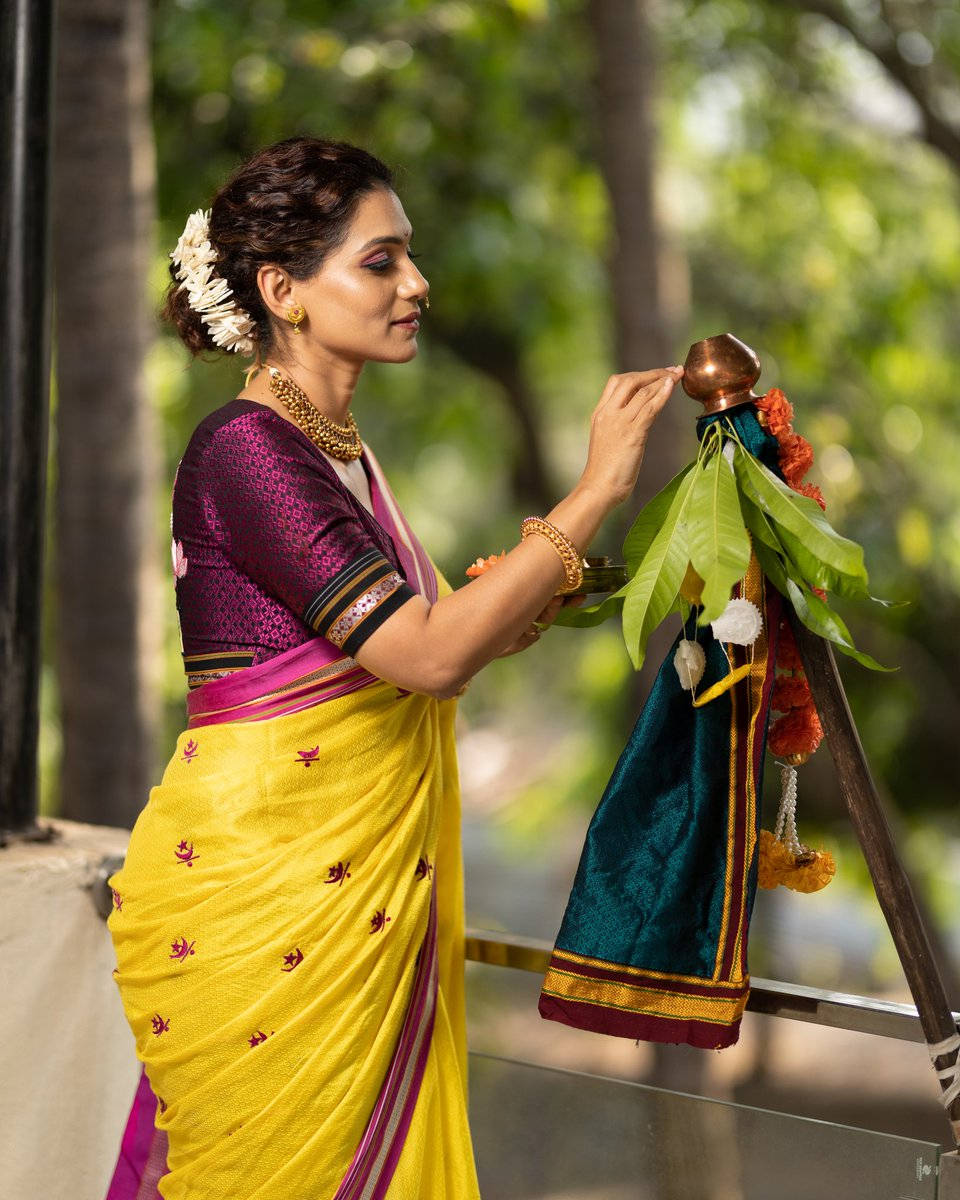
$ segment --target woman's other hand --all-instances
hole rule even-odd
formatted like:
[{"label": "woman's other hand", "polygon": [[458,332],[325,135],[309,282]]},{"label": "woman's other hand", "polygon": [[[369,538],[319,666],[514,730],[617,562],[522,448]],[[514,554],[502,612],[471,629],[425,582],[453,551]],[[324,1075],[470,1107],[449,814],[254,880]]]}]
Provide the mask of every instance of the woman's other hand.
[{"label": "woman's other hand", "polygon": [[537,617],[529,628],[521,633],[520,637],[499,653],[496,657],[506,657],[526,649],[536,643],[543,629],[550,626],[562,606],[581,606],[587,598],[583,595],[557,595],[552,598]]},{"label": "woman's other hand", "polygon": [[587,462],[581,477],[581,485],[605,495],[613,506],[629,498],[635,487],[649,431],[683,373],[681,365],[644,371],[630,372],[610,376],[592,416]]}]

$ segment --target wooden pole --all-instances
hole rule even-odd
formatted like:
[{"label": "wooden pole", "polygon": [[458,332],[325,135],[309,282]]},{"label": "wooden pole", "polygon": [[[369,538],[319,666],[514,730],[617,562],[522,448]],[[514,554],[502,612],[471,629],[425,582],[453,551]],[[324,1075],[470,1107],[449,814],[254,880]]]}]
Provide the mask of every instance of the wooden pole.
[{"label": "wooden pole", "polygon": [[[936,1044],[958,1033],[938,969],[908,878],[896,848],[886,814],[872,778],[838,671],[831,645],[810,631],[793,615],[792,622],[797,643],[812,694],[837,772],[840,788],[913,997],[927,1044]],[[947,1110],[956,1146],[960,1144],[960,1097],[955,1098]],[[934,1065],[939,1070],[953,1065],[957,1058],[957,1050],[938,1057]],[[944,1091],[950,1080],[940,1080]]]}]

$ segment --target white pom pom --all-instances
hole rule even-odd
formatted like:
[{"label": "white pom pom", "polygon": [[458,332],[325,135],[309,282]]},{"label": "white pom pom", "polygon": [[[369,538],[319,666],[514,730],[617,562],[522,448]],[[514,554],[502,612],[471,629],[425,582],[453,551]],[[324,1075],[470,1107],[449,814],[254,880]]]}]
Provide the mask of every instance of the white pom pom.
[{"label": "white pom pom", "polygon": [[749,600],[738,598],[730,600],[723,612],[710,625],[717,640],[744,646],[753,645],[763,628],[762,615],[758,607]]},{"label": "white pom pom", "polygon": [[706,663],[706,657],[703,649],[698,642],[684,639],[679,642],[673,661],[682,687],[686,690],[693,691],[703,676]]}]

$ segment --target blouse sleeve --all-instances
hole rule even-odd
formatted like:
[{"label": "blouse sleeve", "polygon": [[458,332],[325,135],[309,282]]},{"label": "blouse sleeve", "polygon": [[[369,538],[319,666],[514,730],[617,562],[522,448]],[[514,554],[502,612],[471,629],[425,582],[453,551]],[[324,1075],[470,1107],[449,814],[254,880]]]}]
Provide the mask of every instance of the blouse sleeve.
[{"label": "blouse sleeve", "polygon": [[216,432],[204,457],[204,477],[214,511],[210,514],[231,560],[256,583],[296,613],[308,626],[350,655],[403,604],[416,594],[350,506],[350,501],[294,432],[257,414],[234,419]]}]

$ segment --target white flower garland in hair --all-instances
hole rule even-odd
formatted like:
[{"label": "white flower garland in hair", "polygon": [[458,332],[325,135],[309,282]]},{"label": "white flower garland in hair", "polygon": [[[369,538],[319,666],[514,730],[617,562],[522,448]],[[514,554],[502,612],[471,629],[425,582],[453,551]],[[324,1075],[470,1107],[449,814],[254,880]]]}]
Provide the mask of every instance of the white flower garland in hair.
[{"label": "white flower garland in hair", "polygon": [[223,349],[246,355],[255,354],[256,340],[251,336],[257,325],[247,312],[239,307],[226,280],[213,271],[218,254],[209,241],[209,212],[201,209],[190,215],[176,247],[170,256],[176,266],[176,277],[181,280],[180,289],[186,288],[190,306],[206,325],[215,344]]}]

